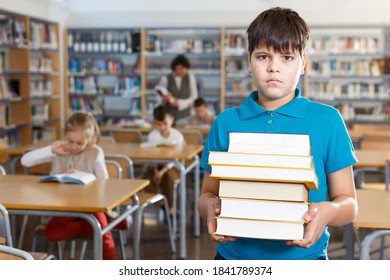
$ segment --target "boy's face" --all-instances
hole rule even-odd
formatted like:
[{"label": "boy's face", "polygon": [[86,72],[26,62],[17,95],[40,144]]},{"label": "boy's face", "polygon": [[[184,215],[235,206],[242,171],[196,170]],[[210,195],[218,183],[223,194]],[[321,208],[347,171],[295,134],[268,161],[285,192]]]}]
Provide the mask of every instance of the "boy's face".
[{"label": "boy's face", "polygon": [[165,116],[164,120],[160,121],[155,119],[154,122],[154,124],[156,128],[160,133],[163,137],[168,137],[170,133],[170,130],[172,126],[174,121],[174,117],[169,115],[168,115],[166,116]]},{"label": "boy's face", "polygon": [[196,115],[201,119],[206,119],[206,118],[208,114],[208,110],[207,106],[201,105],[202,106],[194,107],[194,108]]},{"label": "boy's face", "polygon": [[291,50],[286,53],[278,53],[271,49],[260,46],[254,50],[252,54],[248,59],[248,69],[250,73],[252,73],[254,83],[258,91],[259,98],[258,102],[267,110],[274,110],[282,106],[292,100],[295,96],[295,89],[299,80],[300,75],[304,74],[304,68],[306,61],[306,54],[302,57],[298,51]]}]

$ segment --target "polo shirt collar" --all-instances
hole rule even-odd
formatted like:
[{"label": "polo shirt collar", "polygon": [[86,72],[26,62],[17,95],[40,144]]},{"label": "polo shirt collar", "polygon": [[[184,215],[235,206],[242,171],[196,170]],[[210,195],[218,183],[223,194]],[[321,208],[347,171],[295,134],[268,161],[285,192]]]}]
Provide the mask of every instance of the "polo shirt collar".
[{"label": "polo shirt collar", "polygon": [[[280,114],[297,118],[304,118],[306,112],[305,107],[309,100],[301,96],[301,92],[299,88],[296,88],[295,93],[295,98],[291,101],[283,106],[274,111],[275,112]],[[240,119],[248,119],[267,112],[267,111],[257,103],[258,97],[257,91],[253,91],[239,108]]]}]

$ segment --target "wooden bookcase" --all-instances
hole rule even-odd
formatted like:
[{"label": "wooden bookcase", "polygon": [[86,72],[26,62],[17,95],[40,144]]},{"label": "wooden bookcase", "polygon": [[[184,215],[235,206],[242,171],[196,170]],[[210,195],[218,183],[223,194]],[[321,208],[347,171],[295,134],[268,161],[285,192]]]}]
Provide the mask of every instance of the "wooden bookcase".
[{"label": "wooden bookcase", "polygon": [[311,99],[332,105],[339,109],[345,121],[350,125],[356,123],[379,124],[390,123],[390,79],[388,65],[390,52],[389,33],[390,29],[378,26],[342,27],[321,26],[311,28],[312,37],[308,52],[308,59],[304,84],[304,94]]},{"label": "wooden bookcase", "polygon": [[12,13],[0,10],[0,114],[1,122],[0,137],[11,147],[28,144],[43,140],[52,140],[61,136],[61,112],[60,83],[59,74],[60,68],[58,38],[59,34],[59,28],[57,23]]},{"label": "wooden bookcase", "polygon": [[88,111],[93,113],[102,126],[117,122],[123,119],[135,119],[143,117],[142,100],[142,82],[141,39],[141,29],[110,29],[106,28],[90,29],[73,28],[66,31],[67,41],[67,53],[66,57],[68,66],[66,73],[65,91],[67,103],[67,115],[74,111]]}]

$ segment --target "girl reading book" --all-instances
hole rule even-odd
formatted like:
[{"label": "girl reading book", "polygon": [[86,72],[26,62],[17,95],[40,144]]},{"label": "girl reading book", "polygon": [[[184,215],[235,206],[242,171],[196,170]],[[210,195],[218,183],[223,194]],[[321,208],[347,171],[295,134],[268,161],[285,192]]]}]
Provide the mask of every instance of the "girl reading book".
[{"label": "girl reading book", "polygon": [[[87,172],[93,174],[98,178],[109,178],[102,149],[95,144],[99,141],[100,132],[96,121],[92,114],[88,113],[77,112],[72,114],[65,124],[65,140],[55,142],[51,145],[31,151],[23,155],[21,162],[23,166],[29,167],[46,162],[51,162],[51,174],[55,174],[79,171]],[[45,229],[45,233],[49,241],[60,241],[85,236],[93,237],[93,230],[90,224],[83,219],[71,217],[53,217],[49,221]],[[110,231],[103,236],[103,259],[116,259],[116,253],[114,241]],[[94,213],[94,214],[103,229],[108,223],[106,214],[102,212]]]}]

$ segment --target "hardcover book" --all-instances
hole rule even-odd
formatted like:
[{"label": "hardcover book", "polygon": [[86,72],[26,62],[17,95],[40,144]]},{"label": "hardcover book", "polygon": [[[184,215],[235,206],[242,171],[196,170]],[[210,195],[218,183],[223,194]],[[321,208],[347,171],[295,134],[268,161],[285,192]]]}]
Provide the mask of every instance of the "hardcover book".
[{"label": "hardcover book", "polygon": [[88,184],[95,180],[96,178],[94,174],[86,172],[80,171],[76,171],[72,173],[67,173],[55,174],[44,176],[39,179],[40,182],[44,182],[55,181],[60,183],[64,183],[85,184],[83,185]]}]

